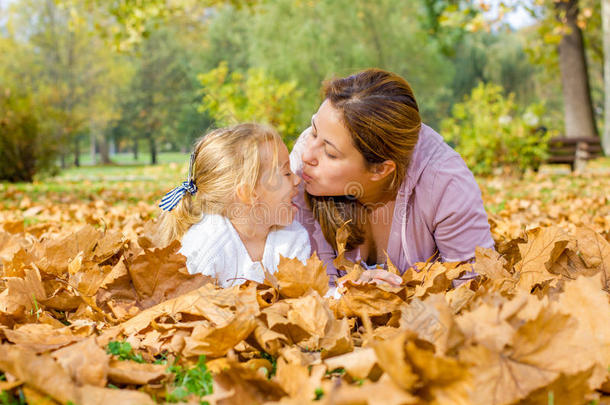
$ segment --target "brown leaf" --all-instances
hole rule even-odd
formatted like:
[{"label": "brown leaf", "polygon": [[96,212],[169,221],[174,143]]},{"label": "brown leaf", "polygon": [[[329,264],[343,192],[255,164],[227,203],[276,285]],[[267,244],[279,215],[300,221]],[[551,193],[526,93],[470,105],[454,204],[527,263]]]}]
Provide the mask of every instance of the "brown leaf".
[{"label": "brown leaf", "polygon": [[23,386],[23,393],[25,397],[27,405],[55,405],[60,404],[48,396],[28,386]]},{"label": "brown leaf", "polygon": [[350,327],[347,318],[343,318],[340,320],[332,320],[330,328],[319,344],[322,349],[322,358],[327,358],[350,352],[354,349],[353,341],[350,334]]},{"label": "brown leaf", "polygon": [[147,308],[166,300],[196,289],[206,283],[211,282],[211,278],[200,274],[190,275],[186,269],[186,258],[178,252],[180,245],[179,241],[176,241],[164,248],[145,249],[143,253],[136,257],[129,267],[129,273],[143,308]]},{"label": "brown leaf", "polygon": [[67,327],[56,329],[46,324],[26,324],[14,330],[6,329],[4,333],[9,341],[29,350],[39,353],[56,349],[84,339],[80,336],[74,335],[71,330]]},{"label": "brown leaf", "polygon": [[522,260],[514,266],[519,276],[519,280],[517,286],[529,292],[533,287],[546,281],[554,279],[558,277],[548,271],[552,265],[559,257],[569,242],[569,239],[565,232],[558,227],[548,227],[544,228],[536,228],[527,232],[527,243],[519,245]]},{"label": "brown leaf", "polygon": [[286,317],[289,321],[300,326],[304,330],[311,335],[321,338],[325,336],[327,330],[333,320],[333,316],[327,304],[314,289],[307,295],[301,298],[291,299],[284,300],[291,306],[286,315]]},{"label": "brown leaf", "polygon": [[30,245],[24,237],[20,235],[16,235],[0,230],[0,263],[5,263],[13,260],[15,253],[26,248]]},{"label": "brown leaf", "polygon": [[355,348],[354,351],[341,355],[325,359],[324,363],[329,371],[341,368],[345,369],[346,373],[355,379],[363,379],[375,377],[378,377],[380,374],[379,370],[374,370],[377,363],[376,349],[370,348]]},{"label": "brown leaf", "polygon": [[375,353],[378,359],[378,364],[392,379],[398,386],[407,391],[412,390],[419,378],[413,369],[410,363],[405,360],[405,353],[404,348],[408,339],[413,336],[411,332],[406,331],[396,335],[392,338],[379,343],[374,346]]},{"label": "brown leaf", "polygon": [[328,381],[328,384],[323,386],[325,395],[320,402],[321,404],[336,405],[352,405],[357,404],[380,405],[399,405],[420,404],[421,402],[418,398],[406,392],[392,381],[387,374],[383,374],[378,381],[372,382],[368,380],[364,381],[362,385],[354,384],[349,385],[345,384],[338,384]]},{"label": "brown leaf", "polygon": [[[586,342],[586,350],[593,354],[597,353],[601,356],[599,362],[603,365],[610,365],[610,306],[608,302],[608,294],[601,289],[596,277],[587,277],[581,276],[574,281],[566,284],[564,293],[560,295],[559,299],[552,307],[562,313],[571,315],[574,319],[578,320],[577,332],[582,342]],[[580,361],[586,360],[581,357]]]},{"label": "brown leaf", "polygon": [[95,337],[92,337],[62,348],[53,352],[52,355],[56,360],[79,386],[86,385],[91,385],[105,388],[107,381],[109,356],[105,352],[96,342]]},{"label": "brown leaf", "polygon": [[430,294],[445,292],[452,286],[452,281],[460,276],[463,272],[472,270],[471,265],[469,264],[435,262],[431,265],[426,266],[419,272],[418,276],[421,276],[421,283],[417,284],[415,290],[414,297],[424,298]]},{"label": "brown leaf", "polygon": [[104,234],[102,238],[98,241],[93,251],[93,256],[91,260],[96,263],[102,263],[109,259],[120,251],[122,247],[125,242],[125,239],[120,231],[116,230],[110,230]]},{"label": "brown leaf", "polygon": [[309,367],[296,364],[292,364],[286,363],[284,359],[280,358],[277,362],[277,373],[275,379],[290,396],[305,401],[313,400],[315,397],[315,389],[321,386],[321,381],[325,374],[326,368],[321,365],[317,365]]},{"label": "brown leaf", "polygon": [[610,243],[601,236],[601,235],[590,228],[580,227],[576,229],[577,246],[582,258],[589,267],[599,269],[601,273],[602,288],[610,293]]},{"label": "brown leaf", "polygon": [[7,289],[0,294],[0,311],[12,315],[21,315],[28,311],[33,312],[38,310],[39,303],[47,298],[41,279],[40,273],[35,269],[25,269],[25,278],[13,277],[7,277],[6,280]]},{"label": "brown leaf", "polygon": [[328,290],[329,279],[322,261],[318,259],[316,252],[308,259],[306,266],[297,258],[288,259],[281,256],[277,272],[273,274],[277,279],[279,286],[279,291],[282,296],[289,298],[297,298],[303,296],[310,290],[314,290],[318,292],[320,296],[324,296]]},{"label": "brown leaf", "polygon": [[495,250],[478,247],[475,250],[475,259],[474,270],[479,274],[486,276],[490,281],[492,286],[491,289],[498,291],[508,291],[514,288],[517,280],[506,270],[506,260],[498,253]]},{"label": "brown leaf", "polygon": [[256,326],[255,317],[258,311],[258,307],[243,305],[239,305],[235,316],[228,320],[227,322],[216,327],[210,326],[196,326],[190,336],[185,338],[185,347],[182,353],[186,356],[205,355],[211,357],[219,357],[223,356],[238,343],[247,338]]},{"label": "brown leaf", "polygon": [[133,405],[155,405],[156,403],[146,394],[142,392],[126,389],[116,389],[96,387],[86,385],[88,386],[79,387],[77,391],[78,395],[78,399],[74,403],[81,405],[105,405],[110,404]]},{"label": "brown leaf", "polygon": [[439,354],[444,354],[464,341],[464,336],[454,319],[453,313],[442,294],[434,294],[424,301],[415,298],[409,303],[403,304],[400,309],[400,329],[409,330],[417,334],[420,339],[426,340],[434,344]]},{"label": "brown leaf", "polygon": [[589,387],[588,381],[593,372],[593,368],[576,373],[573,375],[567,375],[561,372],[560,376],[547,386],[538,389],[528,395],[528,397],[520,401],[520,405],[533,405],[551,403],[554,405],[571,405],[583,403],[587,395],[592,393],[593,390]]},{"label": "brown leaf", "polygon": [[364,284],[356,284],[350,281],[346,281],[343,286],[345,290],[339,300],[335,309],[337,317],[362,316],[362,315],[375,316],[386,314],[398,310],[404,302],[397,294],[387,291],[381,286],[372,283]]},{"label": "brown leaf", "polygon": [[472,366],[471,372],[474,377],[474,389],[471,394],[472,403],[483,404],[499,404],[510,403],[524,398],[535,390],[546,386],[559,377],[560,373],[573,374],[590,368],[595,363],[595,354],[590,352],[585,341],[581,340],[575,330],[576,320],[567,315],[547,311],[542,311],[535,320],[527,322],[515,333],[510,346],[506,346],[501,352],[488,349],[483,345],[468,346],[460,350],[460,360]]},{"label": "brown leaf", "polygon": [[102,237],[102,233],[90,225],[86,225],[75,232],[68,234],[60,239],[46,241],[40,247],[40,258],[36,264],[41,271],[57,276],[61,276],[68,271],[68,264],[79,254],[83,254],[83,261],[89,260],[98,241]]},{"label": "brown leaf", "polygon": [[210,284],[206,284],[198,289],[161,303],[153,307],[146,309],[131,319],[121,324],[121,328],[126,335],[134,334],[148,327],[152,321],[164,316],[169,316],[174,317],[178,314],[186,314],[206,319],[217,324],[225,323],[227,319],[233,318],[234,308],[238,299],[245,295],[251,294],[256,299],[254,285],[245,290],[240,290],[239,286],[223,289],[218,288]]},{"label": "brown leaf", "polygon": [[214,376],[214,393],[227,397],[216,402],[221,405],[240,404],[255,404],[278,400],[287,393],[273,380],[268,380],[267,377],[253,370],[232,362],[231,366]]},{"label": "brown leaf", "polygon": [[108,366],[108,379],[115,384],[129,384],[142,385],[160,381],[160,380],[166,376],[167,365],[157,364],[139,363],[132,361],[111,360]]},{"label": "brown leaf", "polygon": [[0,369],[13,375],[38,391],[49,395],[56,400],[62,403],[70,401],[77,402],[77,391],[76,387],[69,376],[59,364],[55,362],[49,354],[37,355],[32,351],[13,345],[4,344],[0,346]]}]

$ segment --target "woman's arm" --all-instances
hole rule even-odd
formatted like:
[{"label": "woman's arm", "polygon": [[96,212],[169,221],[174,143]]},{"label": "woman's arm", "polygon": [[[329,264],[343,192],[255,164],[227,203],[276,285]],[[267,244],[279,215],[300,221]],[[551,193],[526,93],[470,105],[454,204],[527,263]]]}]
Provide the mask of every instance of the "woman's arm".
[{"label": "woman's arm", "polygon": [[442,260],[449,262],[471,260],[474,256],[476,247],[493,248],[494,242],[491,236],[487,215],[484,208],[480,189],[474,177],[460,156],[456,155],[446,160],[438,167],[430,191],[430,201],[435,201],[435,207],[433,211],[432,228],[434,238]]}]

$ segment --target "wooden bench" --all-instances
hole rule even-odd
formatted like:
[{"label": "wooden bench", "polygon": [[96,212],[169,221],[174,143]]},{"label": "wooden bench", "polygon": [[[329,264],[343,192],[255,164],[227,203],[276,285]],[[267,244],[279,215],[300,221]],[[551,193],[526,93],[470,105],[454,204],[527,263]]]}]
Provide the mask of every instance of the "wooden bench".
[{"label": "wooden bench", "polygon": [[572,170],[588,160],[603,156],[601,141],[599,137],[554,137],[549,140],[549,146],[548,150],[549,156],[546,163],[565,163],[570,164]]}]

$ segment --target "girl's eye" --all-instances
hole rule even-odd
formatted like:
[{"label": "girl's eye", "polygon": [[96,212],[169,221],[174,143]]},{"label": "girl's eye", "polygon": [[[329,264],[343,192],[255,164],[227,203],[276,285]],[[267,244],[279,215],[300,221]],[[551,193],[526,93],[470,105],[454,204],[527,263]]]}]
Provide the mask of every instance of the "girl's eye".
[{"label": "girl's eye", "polygon": [[290,172],[289,172],[284,175],[288,177],[289,177],[293,174]]}]

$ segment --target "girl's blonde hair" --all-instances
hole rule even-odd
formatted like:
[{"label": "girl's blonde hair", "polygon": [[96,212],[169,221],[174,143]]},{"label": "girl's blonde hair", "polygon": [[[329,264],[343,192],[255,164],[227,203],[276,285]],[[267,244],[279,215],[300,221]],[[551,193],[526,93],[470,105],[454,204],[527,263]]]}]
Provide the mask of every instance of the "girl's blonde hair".
[{"label": "girl's blonde hair", "polygon": [[279,149],[282,140],[276,130],[268,126],[254,123],[245,123],[212,131],[198,140],[194,148],[195,157],[193,171],[193,180],[198,190],[193,196],[186,192],[178,204],[172,211],[163,213],[160,220],[159,235],[161,244],[168,244],[176,239],[180,239],[189,228],[200,221],[204,214],[218,214],[231,218],[230,205],[235,199],[237,189],[241,188],[244,192],[254,196],[256,186],[259,182],[263,168],[261,153],[261,146],[268,142],[272,147],[272,155],[271,168],[277,168]]}]

